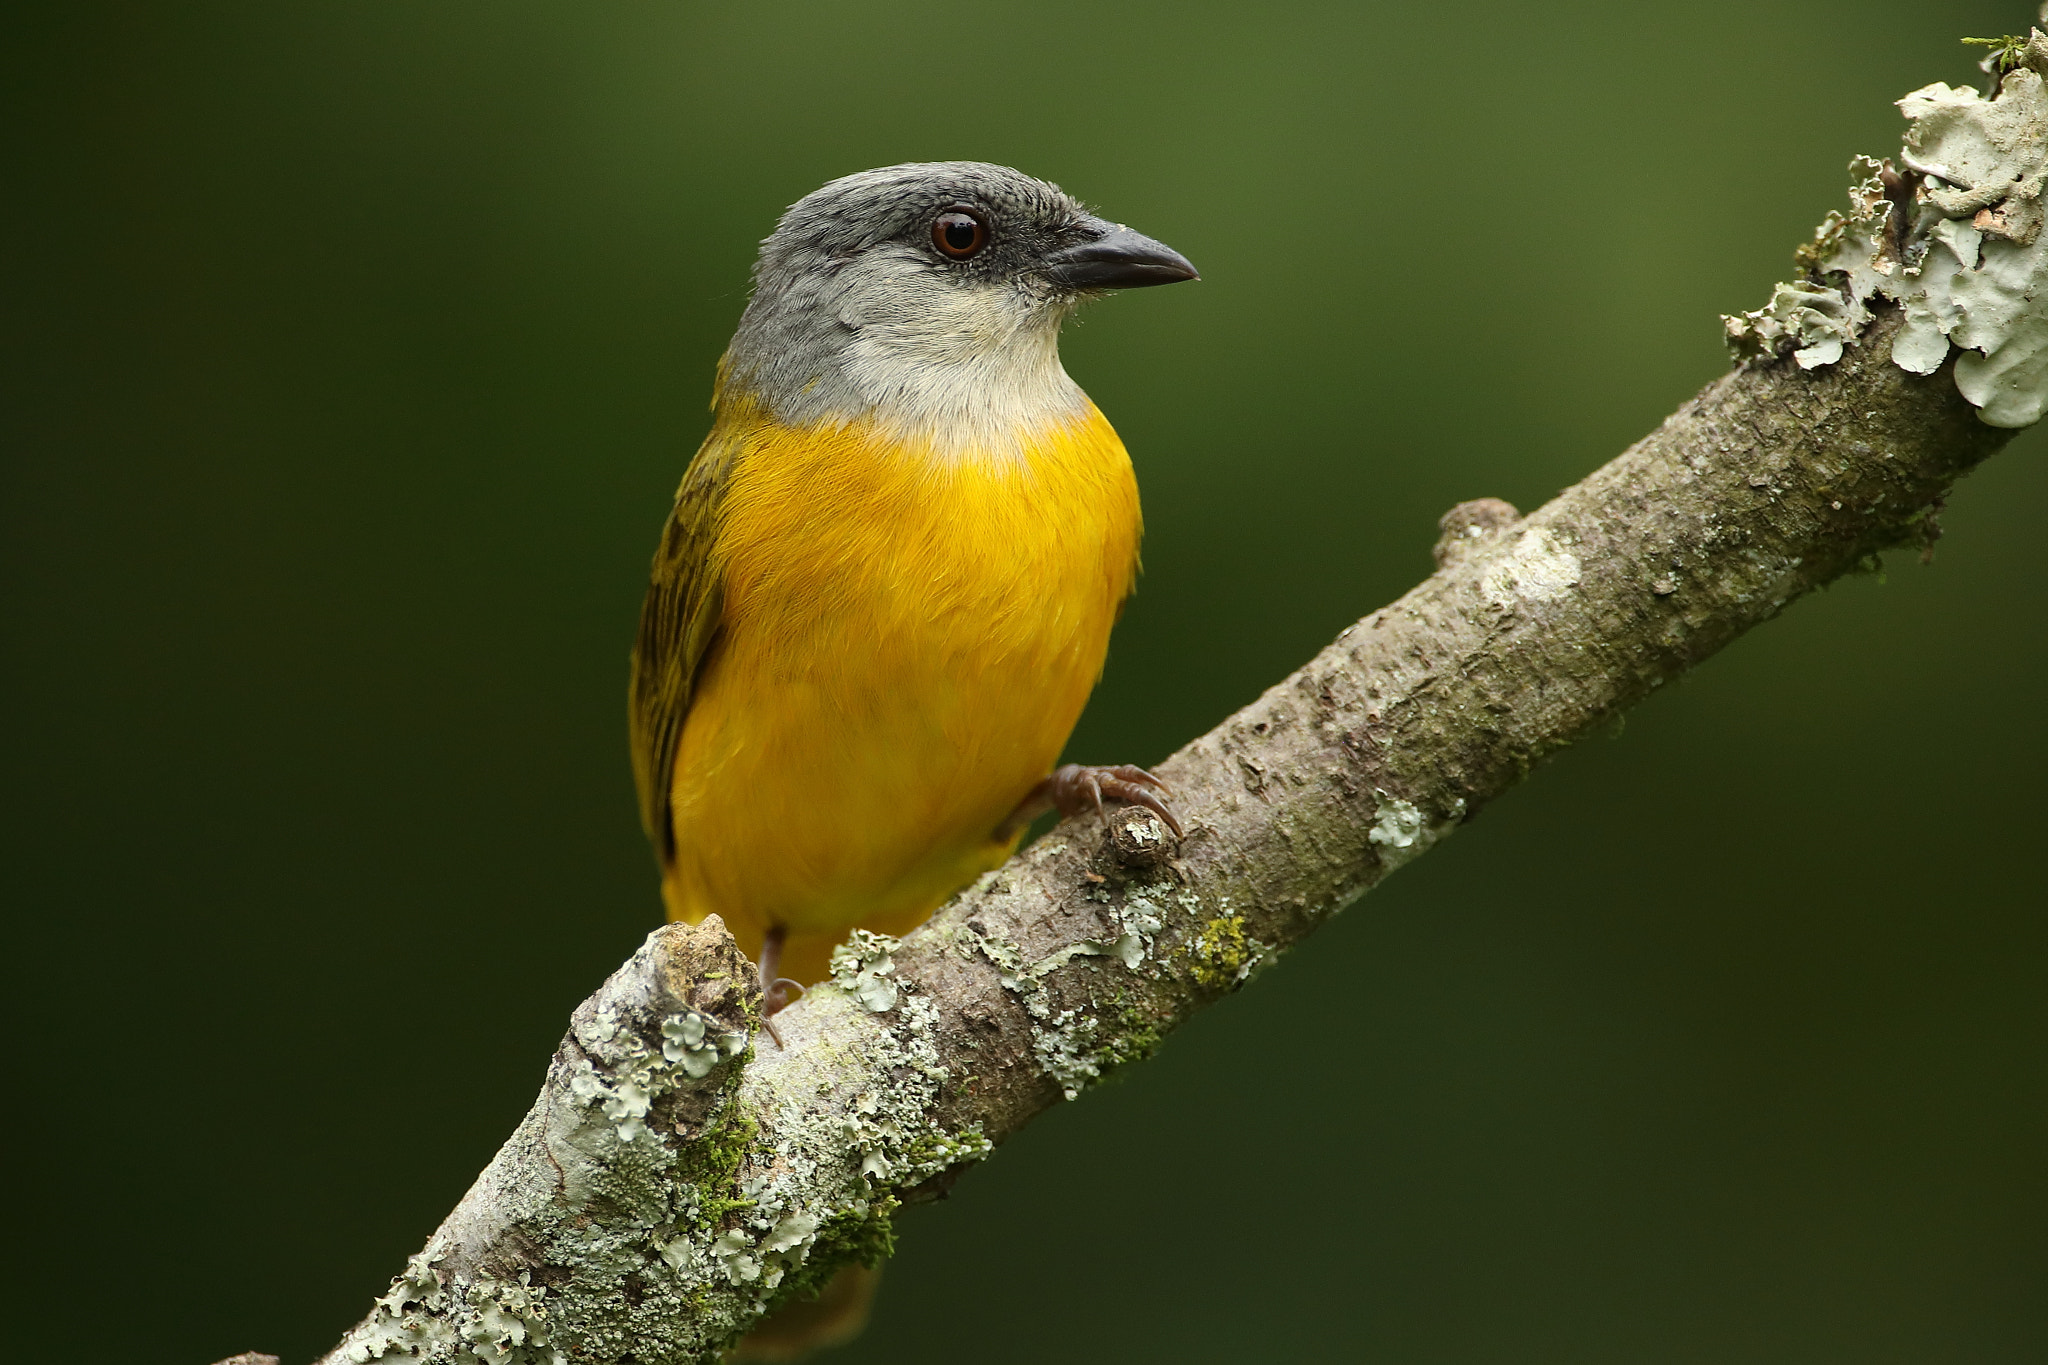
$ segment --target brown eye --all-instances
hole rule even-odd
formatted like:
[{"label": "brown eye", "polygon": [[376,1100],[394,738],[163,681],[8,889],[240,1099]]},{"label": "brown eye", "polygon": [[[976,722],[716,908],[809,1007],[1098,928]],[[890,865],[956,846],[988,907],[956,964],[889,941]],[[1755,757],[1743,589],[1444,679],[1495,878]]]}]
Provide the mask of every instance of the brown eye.
[{"label": "brown eye", "polygon": [[978,217],[966,211],[955,209],[940,214],[933,223],[932,235],[935,246],[946,256],[956,259],[966,259],[978,253],[987,243],[988,233],[986,226]]}]

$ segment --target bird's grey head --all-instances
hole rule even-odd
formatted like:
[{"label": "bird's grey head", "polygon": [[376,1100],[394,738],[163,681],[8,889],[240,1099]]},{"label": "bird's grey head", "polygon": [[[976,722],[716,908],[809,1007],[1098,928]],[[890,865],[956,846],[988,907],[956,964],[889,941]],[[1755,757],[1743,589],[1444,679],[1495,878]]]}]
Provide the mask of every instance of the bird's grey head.
[{"label": "bird's grey head", "polygon": [[1057,187],[1005,167],[969,161],[901,165],[858,173],[827,184],[790,208],[761,249],[751,299],[725,360],[725,390],[751,398],[789,425],[872,421],[903,436],[925,438],[950,447],[1000,448],[1050,421],[1083,411],[1087,402],[1058,364],[1059,323],[1080,301],[1105,291],[1197,278],[1193,265],[1169,247],[1091,214]]}]

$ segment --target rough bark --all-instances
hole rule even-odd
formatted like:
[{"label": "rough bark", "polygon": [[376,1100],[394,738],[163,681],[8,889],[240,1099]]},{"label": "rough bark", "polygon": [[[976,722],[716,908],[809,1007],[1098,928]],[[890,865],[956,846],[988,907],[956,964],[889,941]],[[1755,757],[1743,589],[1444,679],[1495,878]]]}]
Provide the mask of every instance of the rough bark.
[{"label": "rough bark", "polygon": [[1981,424],[1945,368],[1922,378],[1887,362],[1899,311],[1885,308],[1838,365],[1807,371],[1786,360],[1752,360],[1710,386],[1636,446],[1525,519],[1497,500],[1463,504],[1446,517],[1437,574],[1353,626],[1296,673],[1161,765],[1188,833],[1180,844],[1147,812],[1067,821],[900,942],[856,932],[826,984],[777,1018],[787,1050],[754,1041],[759,1004],[750,971],[719,922],[661,928],[577,1013],[534,1109],[408,1270],[326,1360],[710,1361],[767,1308],[818,1287],[838,1266],[885,1252],[896,1207],[935,1194],[1035,1115],[1150,1051],[1189,1014],[1228,995],[1323,922],[1528,774],[1533,766],[1806,593],[1893,547],[1931,543],[1944,493],[2014,433]]}]

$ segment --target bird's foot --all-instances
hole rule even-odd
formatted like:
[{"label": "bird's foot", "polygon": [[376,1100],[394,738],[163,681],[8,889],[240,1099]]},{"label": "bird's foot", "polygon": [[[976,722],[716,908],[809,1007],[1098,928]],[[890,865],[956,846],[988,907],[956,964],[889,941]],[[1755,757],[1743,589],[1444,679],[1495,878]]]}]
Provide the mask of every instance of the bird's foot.
[{"label": "bird's foot", "polygon": [[776,974],[787,930],[778,926],[770,929],[764,937],[759,964],[759,978],[762,995],[762,1019],[764,1028],[780,1050],[785,1046],[771,1018],[793,1002],[792,991],[800,996],[806,989],[803,984]]},{"label": "bird's foot", "polygon": [[1179,837],[1184,832],[1179,819],[1163,798],[1173,795],[1169,785],[1141,767],[1130,765],[1095,766],[1072,764],[1060,767],[1038,783],[996,832],[998,838],[1012,837],[1039,814],[1057,809],[1064,817],[1091,811],[1102,814],[1105,800],[1140,806],[1155,812]]}]

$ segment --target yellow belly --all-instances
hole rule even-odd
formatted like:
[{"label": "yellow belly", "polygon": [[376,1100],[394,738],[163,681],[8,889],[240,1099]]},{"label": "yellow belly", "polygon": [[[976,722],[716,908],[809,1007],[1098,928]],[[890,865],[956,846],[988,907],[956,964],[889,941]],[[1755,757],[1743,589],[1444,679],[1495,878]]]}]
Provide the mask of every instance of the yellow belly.
[{"label": "yellow belly", "polygon": [[752,956],[769,926],[788,929],[783,971],[807,983],[826,976],[830,949],[856,925],[899,935],[923,920],[956,889],[1005,859],[1016,841],[994,839],[993,831],[1054,763],[1100,672],[1111,627],[1132,583],[1140,528],[1136,489],[1127,454],[1105,419],[1090,406],[1084,417],[1046,429],[1017,456],[942,458],[863,431],[797,432],[760,421],[740,430],[713,558],[724,586],[723,633],[698,680],[679,743],[671,791],[676,853],[663,888],[671,919],[720,913]]}]

